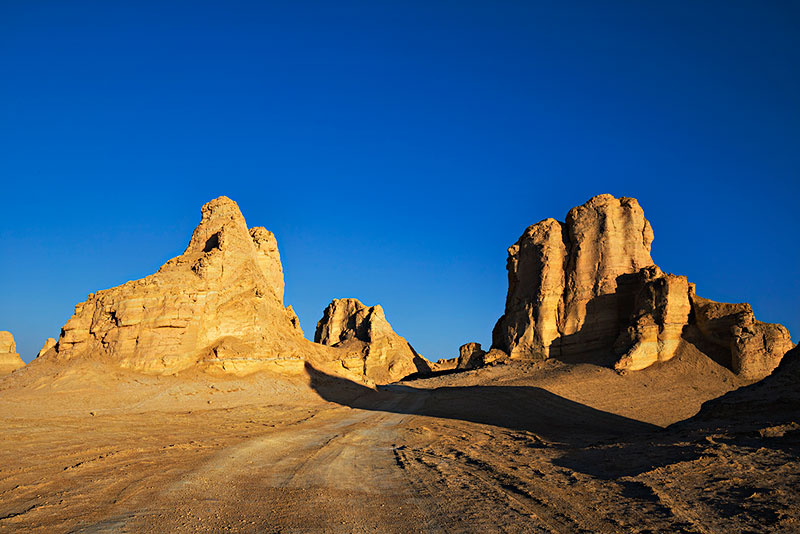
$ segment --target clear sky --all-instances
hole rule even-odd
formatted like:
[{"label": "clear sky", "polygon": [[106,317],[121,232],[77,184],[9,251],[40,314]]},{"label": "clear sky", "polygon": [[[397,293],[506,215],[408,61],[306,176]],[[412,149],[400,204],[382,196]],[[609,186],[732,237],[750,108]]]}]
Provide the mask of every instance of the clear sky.
[{"label": "clear sky", "polygon": [[13,332],[24,360],[31,360],[47,337],[54,337],[86,294],[147,275],[185,248],[204,202],[222,194],[237,200],[250,226],[264,225],[277,235],[286,277],[286,303],[294,306],[308,337],[333,297],[357,297],[367,304],[381,303],[395,329],[430,359],[456,356],[459,344],[474,340],[489,345],[492,326],[503,311],[506,289],[506,250],[528,225],[550,216],[563,220],[568,209],[601,192],[638,198],[654,228],[653,258],[665,271],[688,275],[702,297],[753,304],[758,319],[785,324],[798,341],[800,290],[800,3],[787,1],[542,2],[466,1],[107,2],[8,0],[0,4],[0,329]]}]

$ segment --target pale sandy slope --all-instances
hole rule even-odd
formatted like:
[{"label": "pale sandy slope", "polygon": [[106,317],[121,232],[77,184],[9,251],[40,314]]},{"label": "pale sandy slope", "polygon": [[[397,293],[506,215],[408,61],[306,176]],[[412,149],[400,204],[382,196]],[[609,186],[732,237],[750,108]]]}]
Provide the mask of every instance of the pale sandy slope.
[{"label": "pale sandy slope", "polygon": [[623,377],[607,369],[550,362],[534,366],[502,366],[395,385],[378,392],[308,369],[310,378],[286,379],[262,374],[241,380],[201,376],[154,378],[116,373],[110,382],[107,369],[84,369],[51,381],[0,390],[0,532],[793,532],[798,530],[798,466],[795,434],[743,436],[720,427],[662,428],[696,413],[701,403],[739,385],[733,375],[688,350],[675,361]]}]

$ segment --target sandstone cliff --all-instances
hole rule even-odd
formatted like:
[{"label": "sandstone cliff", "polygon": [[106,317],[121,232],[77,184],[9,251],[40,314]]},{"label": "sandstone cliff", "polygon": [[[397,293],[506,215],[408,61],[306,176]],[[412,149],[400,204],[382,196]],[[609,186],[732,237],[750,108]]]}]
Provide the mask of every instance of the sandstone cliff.
[{"label": "sandstone cliff", "polygon": [[396,381],[415,373],[430,371],[430,364],[416,352],[406,340],[394,332],[380,305],[368,307],[355,298],[333,299],[324,311],[323,316],[317,324],[314,342],[350,351],[350,357],[343,361],[346,368],[361,373],[369,379],[377,383],[386,383]]},{"label": "sandstone cliff", "polygon": [[16,351],[16,345],[12,334],[7,331],[0,331],[0,376],[7,375],[15,370],[25,366],[24,362]]},{"label": "sandstone cliff", "polygon": [[572,361],[615,362],[618,370],[638,370],[657,362],[670,360],[680,348],[687,326],[696,324],[702,338],[727,352],[725,365],[741,376],[750,379],[762,378],[774,369],[785,352],[793,347],[786,328],[756,321],[749,306],[716,303],[696,296],[685,277],[662,273],[649,256],[654,233],[636,199],[600,195],[569,211],[565,224],[549,218],[529,227],[509,250],[507,266],[509,283],[505,312],[493,330],[493,348],[507,352],[514,359],[542,359],[557,357]]},{"label": "sandstone cliff", "polygon": [[75,313],[63,327],[58,342],[52,347],[45,346],[39,358],[52,362],[92,359],[140,372],[164,374],[177,372],[192,367],[242,374],[263,369],[271,369],[286,372],[303,372],[305,361],[334,362],[349,356],[344,352],[314,344],[304,338],[294,311],[283,305],[284,280],[276,240],[272,233],[261,227],[249,229],[236,203],[224,196],[202,206],[202,218],[183,254],[170,260],[153,275],[89,295],[88,299],[75,307]]}]

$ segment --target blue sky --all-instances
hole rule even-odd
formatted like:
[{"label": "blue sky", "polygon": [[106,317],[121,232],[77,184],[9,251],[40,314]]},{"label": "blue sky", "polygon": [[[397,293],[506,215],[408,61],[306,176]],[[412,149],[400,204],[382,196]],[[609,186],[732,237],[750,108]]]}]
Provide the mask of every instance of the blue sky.
[{"label": "blue sky", "polygon": [[0,329],[13,332],[24,360],[31,360],[47,337],[54,337],[86,294],[147,275],[185,248],[204,201],[225,194],[238,202],[250,226],[263,225],[276,233],[287,279],[286,303],[295,306],[307,337],[333,297],[357,297],[367,304],[381,303],[395,329],[429,358],[452,357],[464,341],[490,342],[491,329],[502,312],[506,290],[505,252],[527,226],[551,215],[562,220],[568,209],[601,192],[638,198],[654,228],[653,258],[664,270],[688,276],[703,297],[752,303],[758,319],[786,324],[796,341],[800,332],[800,254],[798,246],[800,182],[800,4],[793,2],[62,2],[16,1],[0,3],[0,242]]}]

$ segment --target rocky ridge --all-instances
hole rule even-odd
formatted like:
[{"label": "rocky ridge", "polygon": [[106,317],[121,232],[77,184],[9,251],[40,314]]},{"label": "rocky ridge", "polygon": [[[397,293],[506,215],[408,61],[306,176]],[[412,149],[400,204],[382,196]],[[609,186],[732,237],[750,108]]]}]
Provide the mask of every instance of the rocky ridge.
[{"label": "rocky ridge", "polygon": [[16,344],[12,334],[7,331],[0,331],[0,376],[6,375],[20,368],[26,366],[24,362],[16,351]]},{"label": "rocky ridge", "polygon": [[517,242],[509,248],[507,265],[509,284],[505,312],[493,330],[493,348],[507,352],[512,359],[542,359],[556,357],[571,361],[614,362],[618,370],[638,370],[657,362],[671,360],[685,340],[686,327],[697,325],[702,343],[710,343],[729,355],[727,366],[744,378],[759,379],[769,374],[793,345],[785,327],[756,321],[749,305],[716,303],[696,296],[686,277],[663,273],[653,262],[650,253],[654,233],[637,200],[604,194],[594,197],[584,204],[570,210],[564,223],[551,219],[546,219],[527,228]]}]

